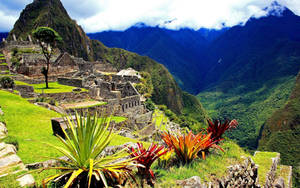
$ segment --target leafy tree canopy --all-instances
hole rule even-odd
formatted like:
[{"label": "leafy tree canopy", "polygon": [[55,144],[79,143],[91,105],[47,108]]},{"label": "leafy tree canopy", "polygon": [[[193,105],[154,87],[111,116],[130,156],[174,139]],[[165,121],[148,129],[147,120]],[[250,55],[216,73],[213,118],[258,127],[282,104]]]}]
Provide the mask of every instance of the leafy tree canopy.
[{"label": "leafy tree canopy", "polygon": [[62,39],[61,37],[56,31],[49,27],[38,27],[37,29],[33,31],[33,36],[41,42],[43,42],[49,44],[53,46],[58,42],[62,41]]}]

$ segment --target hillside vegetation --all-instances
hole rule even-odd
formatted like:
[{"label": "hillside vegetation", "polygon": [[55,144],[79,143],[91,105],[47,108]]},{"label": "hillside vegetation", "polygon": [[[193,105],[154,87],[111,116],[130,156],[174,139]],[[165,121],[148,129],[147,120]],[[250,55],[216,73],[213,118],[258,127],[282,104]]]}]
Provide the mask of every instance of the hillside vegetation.
[{"label": "hillside vegetation", "polygon": [[273,151],[280,152],[282,161],[283,164],[292,165],[294,166],[294,180],[297,185],[300,185],[300,173],[299,169],[300,157],[300,104],[300,72],[297,77],[296,82],[294,85],[294,88],[286,104],[281,108],[272,114],[269,119],[265,122],[262,133],[261,138],[259,142],[259,150]]},{"label": "hillside vegetation", "polygon": [[262,126],[267,119],[274,112],[285,104],[294,85],[294,77],[287,77],[278,80],[274,80],[267,82],[260,88],[251,90],[247,85],[242,85],[224,92],[217,89],[201,93],[198,96],[204,107],[208,110],[208,114],[213,118],[230,119],[236,118],[239,123],[239,125],[236,130],[228,133],[229,137],[237,141],[239,145],[255,150],[257,146],[259,134]]}]

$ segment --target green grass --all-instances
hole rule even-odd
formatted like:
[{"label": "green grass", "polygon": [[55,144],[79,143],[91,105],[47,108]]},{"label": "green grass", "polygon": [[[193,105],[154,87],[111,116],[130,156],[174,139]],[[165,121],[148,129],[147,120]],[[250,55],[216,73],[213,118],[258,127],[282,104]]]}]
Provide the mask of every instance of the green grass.
[{"label": "green grass", "polygon": [[272,163],[272,158],[274,158],[276,157],[278,153],[274,152],[259,152],[252,158],[256,165],[259,165],[258,171],[259,181],[260,185],[264,185],[264,184],[266,180],[266,176],[269,171],[270,171]]},{"label": "green grass", "polygon": [[0,57],[0,60],[7,59],[4,57]]},{"label": "green grass", "polygon": [[[47,90],[45,87],[45,83],[39,84],[30,84],[23,82],[19,81],[15,81],[15,84],[18,85],[26,85],[33,86],[36,93],[59,93],[72,92],[73,89],[77,87],[68,86],[59,84],[58,82],[49,82],[49,87]],[[82,89],[82,92],[87,91],[86,89]]]},{"label": "green grass", "polygon": [[236,144],[232,141],[228,140],[221,144],[221,146],[225,151],[225,152],[214,150],[213,149],[212,154],[207,156],[206,160],[197,160],[192,163],[188,166],[182,166],[178,167],[174,166],[169,169],[161,169],[156,166],[155,165],[154,170],[158,178],[159,186],[164,187],[173,187],[176,185],[174,180],[183,180],[189,178],[193,176],[199,176],[202,182],[205,181],[211,181],[214,176],[219,178],[226,175],[226,171],[228,166],[236,164],[242,162],[244,159],[240,156],[245,156],[246,157],[250,155],[247,153]]},{"label": "green grass", "polygon": [[24,163],[29,163],[41,161],[46,159],[42,157],[58,157],[59,153],[53,149],[49,149],[45,142],[49,142],[53,144],[60,144],[55,136],[52,135],[51,118],[60,117],[60,115],[47,109],[30,104],[28,101],[18,96],[4,91],[0,91],[0,102],[2,109],[4,112],[4,118],[8,129],[9,135],[16,137],[19,143],[19,149],[18,154]]},{"label": "green grass", "polygon": [[11,175],[10,175],[0,178],[0,188],[19,188],[20,186],[19,187],[19,183],[16,179],[18,178],[18,176],[23,174],[23,172],[19,172],[19,173]]},{"label": "green grass", "polygon": [[154,123],[155,121],[155,126],[161,130],[163,131],[167,131],[166,124],[169,120],[168,119],[163,112],[157,109],[156,108],[152,116],[153,117],[152,122]]},{"label": "green grass", "polygon": [[14,76],[16,75],[10,74],[0,74],[0,78],[3,77],[9,77]]},{"label": "green grass", "polygon": [[[22,160],[24,164],[38,162],[47,160],[51,157],[58,157],[62,155],[59,152],[53,148],[48,146],[46,143],[50,143],[53,145],[62,145],[55,136],[53,136],[51,125],[51,118],[58,117],[62,117],[57,113],[49,110],[32,104],[27,101],[19,96],[10,93],[5,91],[0,91],[0,102],[2,109],[5,112],[4,116],[0,116],[0,120],[6,122],[8,130],[8,134],[15,137],[18,141],[19,145],[18,155]],[[127,142],[136,142],[136,140],[115,134],[110,145],[119,145],[123,144]],[[47,176],[56,172],[44,172],[41,174],[33,174],[36,178],[37,182],[41,182],[41,180]],[[118,123],[127,119],[123,117],[113,117],[112,120]],[[6,181],[10,178],[0,179],[0,183]]]},{"label": "green grass", "polygon": [[0,65],[9,65],[6,63],[0,63]]}]

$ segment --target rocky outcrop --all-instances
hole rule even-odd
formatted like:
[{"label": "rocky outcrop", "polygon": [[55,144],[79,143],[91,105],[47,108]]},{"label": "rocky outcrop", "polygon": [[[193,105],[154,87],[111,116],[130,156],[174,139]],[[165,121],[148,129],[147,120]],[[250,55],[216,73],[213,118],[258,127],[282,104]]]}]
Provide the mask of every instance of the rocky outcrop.
[{"label": "rocky outcrop", "polygon": [[180,180],[176,181],[176,184],[181,187],[188,188],[196,187],[197,188],[225,188],[242,187],[261,188],[259,187],[270,188],[289,188],[291,184],[291,181],[285,182],[284,178],[279,176],[277,172],[277,166],[280,160],[280,154],[278,156],[272,159],[272,164],[270,170],[266,175],[266,182],[262,187],[259,183],[258,178],[258,170],[259,166],[255,164],[253,160],[249,157],[245,159],[245,161],[241,164],[234,165],[228,167],[227,176],[217,179],[212,182],[208,182],[201,183],[200,177],[194,176],[185,180]]}]

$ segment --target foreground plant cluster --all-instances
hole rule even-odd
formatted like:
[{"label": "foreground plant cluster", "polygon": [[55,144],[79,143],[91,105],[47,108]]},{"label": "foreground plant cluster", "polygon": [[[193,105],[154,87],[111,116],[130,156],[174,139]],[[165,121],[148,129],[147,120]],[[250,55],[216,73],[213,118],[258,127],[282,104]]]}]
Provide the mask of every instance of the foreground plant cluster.
[{"label": "foreground plant cluster", "polygon": [[161,136],[164,143],[153,143],[147,148],[141,143],[127,146],[110,156],[103,153],[104,149],[109,145],[113,137],[113,127],[110,127],[110,117],[98,117],[97,114],[93,115],[88,114],[86,118],[77,114],[75,120],[67,116],[65,119],[67,126],[66,130],[63,129],[65,137],[63,138],[57,135],[57,137],[64,146],[61,147],[50,144],[68,159],[55,159],[60,162],[61,166],[43,168],[36,170],[40,172],[45,170],[56,169],[58,173],[44,179],[42,183],[45,188],[50,182],[52,185],[68,187],[104,187],[120,185],[139,185],[143,187],[146,184],[154,187],[155,179],[155,175],[151,169],[151,165],[158,159],[160,168],[165,168],[172,165],[180,166],[190,164],[194,159],[199,158],[205,159],[205,155],[209,153],[209,148],[216,148],[222,150],[218,145],[225,131],[238,126],[236,120],[226,121],[222,124],[219,120],[213,123],[209,121],[208,128],[197,134],[193,134],[192,131],[185,133],[178,132],[176,133],[164,132]]}]

